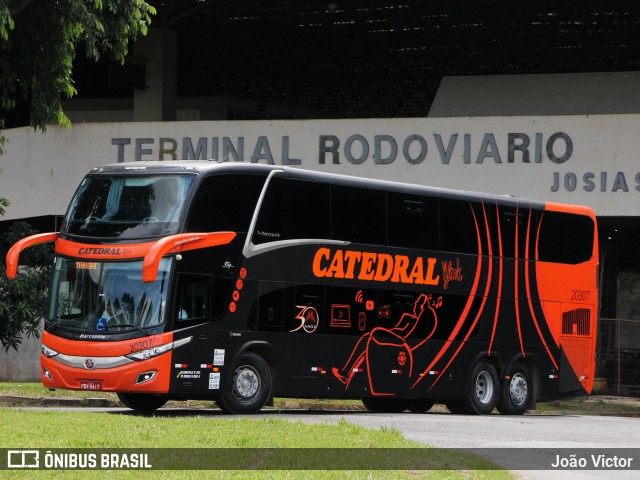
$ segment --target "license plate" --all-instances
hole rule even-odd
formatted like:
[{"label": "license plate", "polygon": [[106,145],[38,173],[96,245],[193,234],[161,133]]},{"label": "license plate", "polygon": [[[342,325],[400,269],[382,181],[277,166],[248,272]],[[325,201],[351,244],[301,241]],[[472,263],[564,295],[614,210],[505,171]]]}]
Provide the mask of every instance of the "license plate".
[{"label": "license plate", "polygon": [[83,390],[102,390],[102,381],[82,380],[80,382],[80,388]]}]

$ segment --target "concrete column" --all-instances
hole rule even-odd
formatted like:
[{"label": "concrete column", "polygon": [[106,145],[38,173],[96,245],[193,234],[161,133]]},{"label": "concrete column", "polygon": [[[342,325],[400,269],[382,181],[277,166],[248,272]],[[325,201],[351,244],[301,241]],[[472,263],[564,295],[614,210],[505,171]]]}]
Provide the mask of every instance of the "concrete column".
[{"label": "concrete column", "polygon": [[134,121],[167,121],[176,120],[177,59],[177,36],[175,31],[163,29],[149,29],[147,36],[139,36],[135,44],[134,56],[144,58],[146,73],[146,89],[134,91]]}]

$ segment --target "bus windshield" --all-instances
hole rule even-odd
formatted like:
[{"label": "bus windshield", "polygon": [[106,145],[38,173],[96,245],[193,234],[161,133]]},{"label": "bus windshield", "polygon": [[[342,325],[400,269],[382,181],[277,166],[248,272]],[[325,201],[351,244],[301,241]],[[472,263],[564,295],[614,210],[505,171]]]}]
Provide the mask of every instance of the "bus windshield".
[{"label": "bus windshield", "polygon": [[168,280],[172,259],[166,258],[161,260],[156,281],[152,283],[142,283],[142,261],[120,262],[102,262],[73,260],[64,258],[57,258],[55,263],[48,317],[49,321],[75,332],[102,332],[119,333],[135,329],[156,326],[164,323],[166,301],[169,288]]},{"label": "bus windshield", "polygon": [[62,231],[74,235],[125,239],[142,238],[152,236],[163,236],[177,232],[185,198],[195,176],[183,175],[133,176],[127,177],[96,175],[86,177],[81,184],[72,201],[62,226]]}]

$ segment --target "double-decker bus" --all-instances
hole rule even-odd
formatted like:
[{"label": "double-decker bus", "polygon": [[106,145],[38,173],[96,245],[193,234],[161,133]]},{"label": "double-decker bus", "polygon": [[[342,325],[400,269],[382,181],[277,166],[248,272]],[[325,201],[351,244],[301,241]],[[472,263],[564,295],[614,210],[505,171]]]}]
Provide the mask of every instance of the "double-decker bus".
[{"label": "double-decker bus", "polygon": [[361,399],[368,410],[425,412],[436,402],[446,404],[453,413],[488,414],[496,408],[503,414],[522,414],[537,401],[590,392],[594,381],[598,286],[598,246],[595,214],[588,208],[320,173],[284,167],[233,163],[171,161],[122,163],[92,169],[75,192],[59,232],[42,234],[20,240],[7,254],[8,276],[15,276],[21,250],[35,244],[55,241],[55,259],[41,349],[42,384],[49,388],[115,391],[126,406],[141,411],[154,411],[170,399],[213,399],[225,413],[256,413],[274,397]]}]

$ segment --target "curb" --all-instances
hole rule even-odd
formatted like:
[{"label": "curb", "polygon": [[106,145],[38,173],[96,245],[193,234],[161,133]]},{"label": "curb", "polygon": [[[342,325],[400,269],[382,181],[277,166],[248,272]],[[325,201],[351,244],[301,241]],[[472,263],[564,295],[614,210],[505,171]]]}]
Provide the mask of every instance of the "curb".
[{"label": "curb", "polygon": [[[10,395],[0,395],[0,407],[33,407],[76,408],[123,408],[122,403],[106,398],[84,398],[58,397],[34,397]],[[332,411],[351,412],[366,411],[365,406],[347,406],[343,404],[328,402],[317,402],[307,403],[288,399],[285,399],[277,405],[270,407],[269,410],[284,411],[299,410],[325,412]],[[552,412],[530,411],[526,415],[595,415],[605,417],[627,417],[640,418],[640,411],[600,412],[595,414],[587,411],[572,411],[569,409]],[[449,413],[445,406],[436,405],[430,412],[437,413]],[[614,400],[607,403],[619,403]],[[636,400],[640,406],[640,399]]]},{"label": "curb", "polygon": [[7,395],[0,395],[0,406],[32,406],[55,407],[91,407],[95,408],[106,407],[116,407],[121,406],[119,403],[113,402],[108,399],[102,398],[90,398],[84,399],[74,398],[32,397],[27,397]]}]

